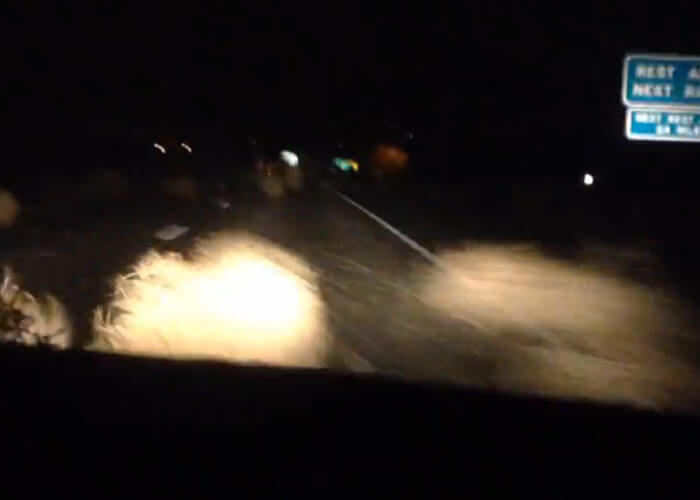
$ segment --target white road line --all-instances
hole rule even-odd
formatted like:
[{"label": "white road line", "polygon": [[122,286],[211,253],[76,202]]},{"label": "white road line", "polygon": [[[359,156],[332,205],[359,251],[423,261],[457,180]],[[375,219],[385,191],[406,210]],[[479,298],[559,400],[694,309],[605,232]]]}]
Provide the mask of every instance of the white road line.
[{"label": "white road line", "polygon": [[[394,227],[383,219],[342,193],[325,184],[324,187],[337,195],[342,199],[359,210],[393,234],[410,247],[416,251],[431,263],[446,270],[449,270],[449,266],[445,264],[434,254]],[[493,333],[491,329],[474,321],[462,319],[462,321],[471,325],[472,327]]]},{"label": "white road line", "polygon": [[359,210],[379,224],[429,261],[437,266],[441,266],[441,263],[435,255],[412,239],[390,224],[346,195],[326,185],[325,187],[334,193],[342,199]]}]

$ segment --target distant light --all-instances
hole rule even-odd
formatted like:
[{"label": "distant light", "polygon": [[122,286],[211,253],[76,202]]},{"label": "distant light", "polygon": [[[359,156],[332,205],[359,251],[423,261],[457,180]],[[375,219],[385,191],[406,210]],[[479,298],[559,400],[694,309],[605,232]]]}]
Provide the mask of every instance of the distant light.
[{"label": "distant light", "polygon": [[349,163],[345,159],[341,158],[334,158],[333,162],[339,169],[343,171],[347,171],[351,169],[351,167]]},{"label": "distant light", "polygon": [[352,159],[340,158],[334,158],[333,161],[334,165],[338,167],[341,171],[348,171],[352,170],[358,173],[359,169],[359,165],[358,162]]},{"label": "distant light", "polygon": [[161,153],[164,154],[166,153],[166,149],[160,144],[156,142],[152,145]]},{"label": "distant light", "polygon": [[594,177],[591,174],[587,173],[584,176],[583,181],[586,186],[590,186],[593,185],[594,181]]},{"label": "distant light", "polygon": [[189,153],[192,153],[192,148],[187,144],[183,142],[179,145],[184,149]]},{"label": "distant light", "polygon": [[280,158],[291,167],[297,167],[299,163],[298,155],[290,151],[284,150],[280,154]]}]

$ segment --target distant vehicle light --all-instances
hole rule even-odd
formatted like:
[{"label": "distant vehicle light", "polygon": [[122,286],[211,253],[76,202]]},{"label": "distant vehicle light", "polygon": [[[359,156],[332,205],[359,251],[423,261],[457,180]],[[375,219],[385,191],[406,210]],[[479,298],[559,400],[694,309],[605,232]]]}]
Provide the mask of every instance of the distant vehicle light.
[{"label": "distant vehicle light", "polygon": [[166,154],[166,149],[160,144],[156,142],[152,145],[162,154]]},{"label": "distant vehicle light", "polygon": [[388,144],[381,144],[374,148],[374,149],[370,156],[370,163],[376,168],[384,172],[397,172],[403,170],[407,165],[409,158],[408,153],[399,146]]},{"label": "distant vehicle light", "polygon": [[352,159],[342,158],[334,158],[333,161],[334,165],[338,167],[341,170],[346,172],[351,170],[355,172],[359,172],[359,166],[358,162]]},{"label": "distant vehicle light", "polygon": [[299,160],[298,155],[290,151],[284,150],[280,152],[280,157],[289,167],[297,167],[299,164]]},{"label": "distant vehicle light", "polygon": [[583,181],[584,185],[589,186],[593,185],[594,181],[594,178],[592,174],[586,173],[583,178]]},{"label": "distant vehicle light", "polygon": [[192,152],[192,148],[187,144],[183,142],[179,145],[189,153],[191,154]]}]

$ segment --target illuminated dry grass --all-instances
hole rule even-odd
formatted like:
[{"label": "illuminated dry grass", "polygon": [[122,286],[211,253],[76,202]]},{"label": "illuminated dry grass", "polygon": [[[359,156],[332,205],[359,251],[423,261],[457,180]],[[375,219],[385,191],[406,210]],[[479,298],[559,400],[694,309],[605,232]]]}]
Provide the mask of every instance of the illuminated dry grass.
[{"label": "illuminated dry grass", "polygon": [[54,295],[36,296],[23,289],[15,274],[9,267],[4,267],[0,287],[0,340],[28,345],[48,345],[56,348],[65,349],[71,345],[73,331],[67,310]]},{"label": "illuminated dry grass", "polygon": [[222,234],[200,242],[188,258],[172,253],[166,254],[151,252],[140,259],[131,272],[116,279],[113,299],[107,308],[97,310],[94,317],[94,327],[98,345],[119,351],[158,356],[218,359],[279,365],[316,366],[323,364],[327,346],[325,309],[318,291],[316,275],[301,259],[268,242],[251,237]]},{"label": "illuminated dry grass", "polygon": [[431,271],[424,282],[420,298],[442,313],[470,324],[475,335],[498,347],[491,352],[498,370],[494,382],[506,389],[514,389],[553,395],[627,401],[643,405],[662,406],[695,399],[697,375],[683,359],[683,349],[689,345],[688,325],[679,300],[662,288],[642,286],[615,275],[610,267],[589,259],[586,264],[576,264],[548,257],[533,247],[482,245],[444,253],[441,257],[444,266]]},{"label": "illuminated dry grass", "polygon": [[20,205],[10,191],[0,188],[0,228],[6,228],[13,225],[19,213]]}]

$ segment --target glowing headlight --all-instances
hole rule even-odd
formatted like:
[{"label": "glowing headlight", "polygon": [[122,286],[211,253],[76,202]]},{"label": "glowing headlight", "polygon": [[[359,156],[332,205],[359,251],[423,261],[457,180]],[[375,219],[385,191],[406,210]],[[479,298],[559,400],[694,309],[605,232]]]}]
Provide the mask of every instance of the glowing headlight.
[{"label": "glowing headlight", "polygon": [[156,142],[153,145],[155,149],[157,149],[160,153],[165,154],[166,152],[166,151],[165,147],[160,144]]},{"label": "glowing headlight", "polygon": [[192,148],[187,144],[183,142],[179,145],[184,149],[189,153],[192,153]]},{"label": "glowing headlight", "polygon": [[590,186],[593,185],[594,181],[594,177],[591,174],[587,173],[586,173],[583,178],[583,182],[586,186]]}]

